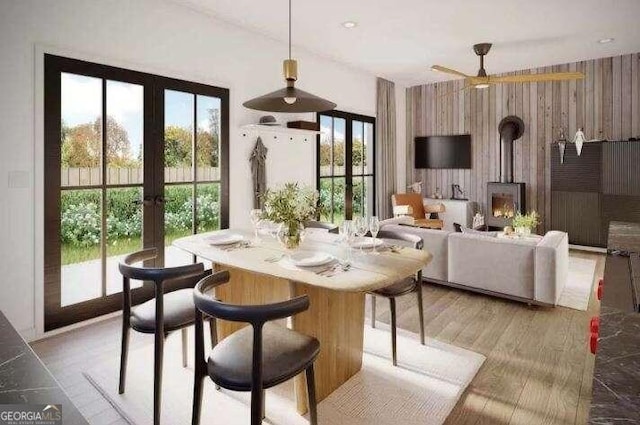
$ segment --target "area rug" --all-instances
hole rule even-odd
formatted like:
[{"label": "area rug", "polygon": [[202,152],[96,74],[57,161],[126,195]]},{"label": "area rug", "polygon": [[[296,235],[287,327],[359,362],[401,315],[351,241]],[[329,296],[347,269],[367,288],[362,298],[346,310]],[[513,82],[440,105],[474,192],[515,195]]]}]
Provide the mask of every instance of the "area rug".
[{"label": "area rug", "polygon": [[569,265],[568,278],[563,291],[558,302],[559,305],[570,308],[583,311],[587,310],[593,286],[595,273],[596,261],[591,259],[586,259],[574,257],[569,257]]},{"label": "area rug", "polygon": [[[425,346],[420,345],[417,335],[400,330],[398,338],[398,355],[399,367],[393,367],[390,360],[390,335],[387,329],[371,329],[368,325],[365,331],[365,351],[362,370],[320,403],[318,407],[319,423],[325,425],[363,425],[367,424],[388,425],[419,425],[443,423],[485,360],[483,355],[428,338]],[[148,346],[130,351],[126,394],[117,394],[118,378],[118,358],[95,366],[84,374],[131,425],[152,425],[153,357],[153,346]],[[170,336],[165,347],[163,390],[162,423],[178,425],[191,423],[193,372],[192,363],[186,369],[181,366],[180,338]],[[201,424],[247,425],[250,421],[249,394],[223,390],[216,391],[212,382],[208,379],[205,384],[202,418]],[[308,418],[296,414],[292,381],[267,391],[265,424],[302,425],[308,424]]]}]

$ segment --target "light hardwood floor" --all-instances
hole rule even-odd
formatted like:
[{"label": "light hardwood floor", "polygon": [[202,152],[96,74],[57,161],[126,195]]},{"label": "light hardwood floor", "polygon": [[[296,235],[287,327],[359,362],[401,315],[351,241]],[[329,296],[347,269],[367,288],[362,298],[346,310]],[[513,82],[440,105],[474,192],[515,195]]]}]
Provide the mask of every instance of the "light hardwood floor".
[{"label": "light hardwood floor", "polygon": [[[585,424],[588,417],[594,359],[587,348],[587,331],[589,320],[600,309],[593,296],[586,312],[559,307],[552,309],[527,306],[523,304],[434,285],[423,285],[426,333],[430,337],[484,354],[487,360],[447,420],[447,424]],[[112,319],[34,343],[33,347],[92,425],[118,425],[126,423],[119,415],[82,375],[82,371],[107,358],[119,356],[120,342],[120,319]],[[414,295],[398,299],[398,326],[416,333],[420,329]],[[596,280],[604,274],[604,255],[572,251],[571,256],[597,259]],[[152,337],[132,332],[131,349],[153,343]],[[377,320],[389,322],[388,302],[378,299]],[[180,343],[177,333],[168,343]],[[131,371],[129,379],[135,379],[135,373]]]}]

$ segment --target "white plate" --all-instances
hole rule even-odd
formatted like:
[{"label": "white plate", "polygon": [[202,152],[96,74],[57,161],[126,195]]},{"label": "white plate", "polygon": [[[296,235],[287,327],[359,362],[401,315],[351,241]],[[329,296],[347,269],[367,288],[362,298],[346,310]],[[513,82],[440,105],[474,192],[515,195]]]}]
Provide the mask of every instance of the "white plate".
[{"label": "white plate", "polygon": [[333,256],[329,254],[321,252],[307,252],[303,251],[294,253],[290,256],[291,262],[295,265],[299,267],[312,267],[324,265],[329,263],[334,260]]},{"label": "white plate", "polygon": [[219,246],[229,245],[241,242],[244,239],[242,235],[236,234],[224,234],[222,235],[216,235],[210,236],[205,239],[210,245]]},{"label": "white plate", "polygon": [[364,249],[378,247],[384,244],[383,239],[364,238],[354,242],[351,246],[354,248],[362,248]]}]

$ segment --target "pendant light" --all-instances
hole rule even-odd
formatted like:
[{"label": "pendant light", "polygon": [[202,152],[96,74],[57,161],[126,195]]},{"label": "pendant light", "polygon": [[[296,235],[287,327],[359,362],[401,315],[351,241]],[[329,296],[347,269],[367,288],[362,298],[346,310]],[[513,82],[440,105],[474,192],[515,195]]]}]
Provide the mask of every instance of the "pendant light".
[{"label": "pendant light", "polygon": [[312,112],[320,112],[334,109],[336,104],[295,87],[295,83],[297,79],[297,61],[291,58],[291,0],[289,0],[289,58],[283,61],[283,71],[287,86],[284,88],[250,100],[243,103],[244,106],[250,109],[272,112],[299,113]]}]

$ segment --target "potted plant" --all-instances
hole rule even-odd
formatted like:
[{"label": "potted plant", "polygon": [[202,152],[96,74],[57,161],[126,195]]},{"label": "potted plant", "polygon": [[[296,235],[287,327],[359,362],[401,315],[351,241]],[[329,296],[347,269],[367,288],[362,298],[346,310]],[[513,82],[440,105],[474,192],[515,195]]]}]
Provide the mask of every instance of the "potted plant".
[{"label": "potted plant", "polygon": [[514,228],[516,233],[520,236],[527,236],[531,234],[531,230],[539,224],[539,215],[536,211],[532,211],[527,214],[522,215],[519,211],[514,216],[512,224]]},{"label": "potted plant", "polygon": [[313,219],[317,216],[318,208],[318,193],[314,190],[307,186],[300,187],[297,183],[287,183],[283,186],[275,189],[268,189],[263,196],[264,204],[262,218],[280,225],[278,232],[278,239],[287,249],[292,250],[297,248],[301,241],[301,235],[304,228],[303,223]]}]

